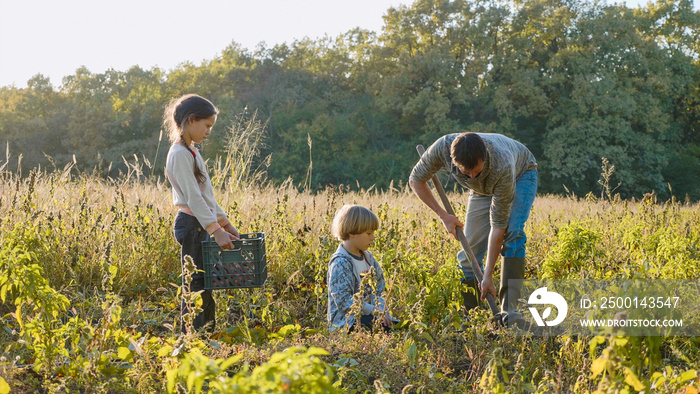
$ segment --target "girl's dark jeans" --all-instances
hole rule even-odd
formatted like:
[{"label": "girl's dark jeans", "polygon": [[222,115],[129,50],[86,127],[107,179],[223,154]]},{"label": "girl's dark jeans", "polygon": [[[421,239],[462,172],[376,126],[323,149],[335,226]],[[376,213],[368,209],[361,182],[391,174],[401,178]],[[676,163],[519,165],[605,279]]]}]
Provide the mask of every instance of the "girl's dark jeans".
[{"label": "girl's dark jeans", "polygon": [[[210,239],[209,235],[194,216],[181,212],[179,212],[175,220],[174,227],[174,234],[177,241],[181,246],[181,263],[184,269],[184,257],[187,255],[191,256],[198,270],[203,270],[203,265],[202,242]],[[201,294],[203,311],[196,316],[194,320],[194,329],[199,329],[211,322],[209,326],[209,330],[213,331],[215,327],[215,311],[216,307],[211,290],[205,290],[203,272],[198,272],[192,275],[192,280],[189,289],[190,292],[197,292],[204,289]],[[181,306],[181,315],[188,313],[188,309],[184,299]],[[185,328],[181,318],[181,331],[185,333]]]}]

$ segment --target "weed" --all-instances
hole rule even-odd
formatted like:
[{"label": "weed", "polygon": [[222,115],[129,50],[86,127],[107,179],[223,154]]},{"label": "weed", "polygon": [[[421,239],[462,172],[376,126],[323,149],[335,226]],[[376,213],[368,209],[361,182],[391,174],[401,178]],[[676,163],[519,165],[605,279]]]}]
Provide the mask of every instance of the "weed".
[{"label": "weed", "polygon": [[[172,234],[173,206],[168,186],[133,169],[129,179],[106,179],[74,173],[68,168],[49,173],[34,170],[25,178],[5,172],[0,174],[0,298],[0,320],[5,328],[0,334],[0,375],[13,391],[147,392],[224,390],[236,386],[239,391],[261,389],[268,381],[291,391],[310,389],[356,392],[449,392],[498,391],[580,392],[620,390],[679,391],[698,385],[700,346],[695,338],[670,337],[536,338],[508,336],[491,324],[485,310],[471,311],[468,321],[461,321],[459,272],[455,256],[460,245],[451,240],[433,214],[407,189],[349,191],[346,186],[330,187],[315,194],[299,191],[290,182],[275,187],[271,185],[231,187],[230,174],[218,184],[222,205],[241,232],[265,231],[267,242],[268,281],[263,288],[216,291],[218,332],[194,334],[185,317],[185,335],[179,329],[182,282],[179,248]],[[618,201],[610,197],[614,190],[605,191],[605,201],[539,196],[525,229],[529,236],[527,277],[586,278],[697,278],[700,272],[700,208],[673,200],[661,205],[652,194],[640,201]],[[369,206],[382,220],[371,250],[382,265],[387,285],[385,295],[393,315],[406,323],[394,332],[330,334],[325,320],[327,263],[337,244],[330,236],[329,225],[337,209],[347,202]],[[195,293],[183,297],[196,308]],[[462,215],[464,204],[454,205]]]}]

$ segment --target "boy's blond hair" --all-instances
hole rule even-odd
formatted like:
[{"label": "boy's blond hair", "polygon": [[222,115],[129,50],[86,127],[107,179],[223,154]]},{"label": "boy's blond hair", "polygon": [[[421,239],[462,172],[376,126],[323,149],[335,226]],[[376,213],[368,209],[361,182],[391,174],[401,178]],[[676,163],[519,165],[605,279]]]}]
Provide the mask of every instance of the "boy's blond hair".
[{"label": "boy's blond hair", "polygon": [[380,222],[378,217],[370,210],[364,207],[357,205],[344,205],[336,214],[332,224],[332,232],[333,236],[342,241],[349,239],[350,234],[361,234],[370,231],[377,231]]}]

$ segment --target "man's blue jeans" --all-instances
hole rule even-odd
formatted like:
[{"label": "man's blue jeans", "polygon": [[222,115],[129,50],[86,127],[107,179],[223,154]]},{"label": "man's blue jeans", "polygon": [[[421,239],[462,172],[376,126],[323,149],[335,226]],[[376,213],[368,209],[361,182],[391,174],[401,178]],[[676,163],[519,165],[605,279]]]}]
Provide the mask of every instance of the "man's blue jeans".
[{"label": "man's blue jeans", "polygon": [[[527,236],[524,231],[524,225],[528,219],[536,195],[538,182],[538,170],[529,170],[516,180],[515,194],[501,252],[504,257],[525,257]],[[470,191],[465,222],[464,232],[480,267],[483,271],[483,260],[488,248],[488,239],[491,227],[490,218],[491,196],[477,196]],[[464,274],[464,279],[468,284],[474,280],[474,274],[469,261],[462,250],[457,256],[461,268]]]}]

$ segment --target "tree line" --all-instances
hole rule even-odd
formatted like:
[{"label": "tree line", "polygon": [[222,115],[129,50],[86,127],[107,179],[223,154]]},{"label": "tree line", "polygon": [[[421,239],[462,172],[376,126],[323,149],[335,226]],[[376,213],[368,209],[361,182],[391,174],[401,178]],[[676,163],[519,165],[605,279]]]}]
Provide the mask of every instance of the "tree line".
[{"label": "tree line", "polygon": [[247,49],[234,42],[213,58],[200,64],[184,63],[172,70],[134,68],[94,73],[83,67],[64,79],[58,88],[40,73],[29,80],[26,88],[0,87],[0,141],[16,159],[21,153],[23,168],[62,166],[75,160],[78,167],[112,176],[126,168],[123,160],[148,159],[156,174],[162,174],[168,141],[161,131],[163,109],[170,98],[193,91],[210,99],[222,110],[216,128],[203,150],[210,159],[225,152],[229,136],[225,128],[253,113],[267,122],[258,162],[271,155],[266,168],[268,180],[281,183],[289,178],[317,187],[340,184],[384,188],[405,182],[416,159],[415,144],[427,145],[443,134],[464,131],[505,133],[527,145],[539,160],[541,193],[600,193],[601,163],[603,156],[616,168],[610,181],[624,198],[654,191],[658,196],[700,199],[700,16],[690,0],[661,0],[636,9],[581,0],[418,0],[411,5],[388,9],[382,32],[354,29],[341,35]]}]

